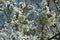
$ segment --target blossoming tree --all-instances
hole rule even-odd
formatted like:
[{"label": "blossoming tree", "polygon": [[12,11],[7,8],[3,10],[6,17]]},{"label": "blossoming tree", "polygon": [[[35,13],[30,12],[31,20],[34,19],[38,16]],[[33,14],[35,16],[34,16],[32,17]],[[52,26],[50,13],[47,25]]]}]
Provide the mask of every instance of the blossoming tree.
[{"label": "blossoming tree", "polygon": [[1,39],[6,40],[50,40],[55,39],[56,40],[60,40],[60,11],[59,13],[60,7],[60,1],[58,0],[48,0],[50,1],[46,0],[1,0],[0,3],[0,40],[3,40]]}]

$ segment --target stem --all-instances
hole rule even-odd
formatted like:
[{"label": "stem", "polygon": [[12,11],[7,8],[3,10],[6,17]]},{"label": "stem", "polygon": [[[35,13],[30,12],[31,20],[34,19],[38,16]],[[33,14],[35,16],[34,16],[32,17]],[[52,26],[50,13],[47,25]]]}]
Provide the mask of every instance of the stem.
[{"label": "stem", "polygon": [[42,26],[41,33],[41,39],[39,40],[44,40],[44,26]]}]

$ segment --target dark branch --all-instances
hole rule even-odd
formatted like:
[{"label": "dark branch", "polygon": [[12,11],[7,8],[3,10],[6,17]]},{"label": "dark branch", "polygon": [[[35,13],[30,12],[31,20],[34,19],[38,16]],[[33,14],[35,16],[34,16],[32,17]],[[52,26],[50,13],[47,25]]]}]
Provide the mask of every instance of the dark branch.
[{"label": "dark branch", "polygon": [[50,40],[54,39],[56,36],[60,35],[60,32],[58,33],[52,37],[48,39]]}]

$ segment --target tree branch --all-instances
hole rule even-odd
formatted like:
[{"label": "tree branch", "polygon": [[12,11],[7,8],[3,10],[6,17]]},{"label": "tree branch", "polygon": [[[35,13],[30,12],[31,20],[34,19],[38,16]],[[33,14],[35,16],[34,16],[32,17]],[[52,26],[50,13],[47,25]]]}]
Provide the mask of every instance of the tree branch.
[{"label": "tree branch", "polygon": [[60,32],[58,33],[52,37],[48,39],[51,40],[57,36],[58,35],[60,35]]}]

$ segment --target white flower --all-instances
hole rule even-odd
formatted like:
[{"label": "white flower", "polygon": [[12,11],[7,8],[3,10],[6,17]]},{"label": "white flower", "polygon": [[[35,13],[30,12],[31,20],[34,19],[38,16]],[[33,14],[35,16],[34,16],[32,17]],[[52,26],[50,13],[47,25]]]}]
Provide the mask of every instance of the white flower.
[{"label": "white flower", "polygon": [[13,21],[11,21],[11,23],[16,23]]},{"label": "white flower", "polygon": [[16,19],[16,15],[14,15],[13,18]]},{"label": "white flower", "polygon": [[34,6],[31,5],[27,5],[28,8],[32,8]]},{"label": "white flower", "polygon": [[21,2],[19,3],[20,7],[25,8],[26,6],[25,2]]},{"label": "white flower", "polygon": [[33,24],[34,22],[34,20],[30,21],[26,20],[28,23],[29,24]]},{"label": "white flower", "polygon": [[56,20],[52,17],[48,19],[48,22],[51,24],[49,25],[54,25],[55,21]]},{"label": "white flower", "polygon": [[20,15],[22,14],[23,10],[20,8],[18,12]]},{"label": "white flower", "polygon": [[10,4],[9,0],[8,2],[7,0],[7,4]]},{"label": "white flower", "polygon": [[13,3],[12,5],[11,3],[10,6],[14,7]]},{"label": "white flower", "polygon": [[49,11],[49,7],[47,6],[46,5],[47,13],[51,13]]},{"label": "white flower", "polygon": [[19,20],[15,20],[15,23],[18,24],[19,22]]},{"label": "white flower", "polygon": [[14,12],[19,12],[19,9],[16,7],[12,8],[14,9]]},{"label": "white flower", "polygon": [[5,23],[4,26],[8,27],[9,25],[9,23]]},{"label": "white flower", "polygon": [[31,5],[27,5],[27,6],[28,9],[32,8],[33,11],[35,11],[35,7]]}]

